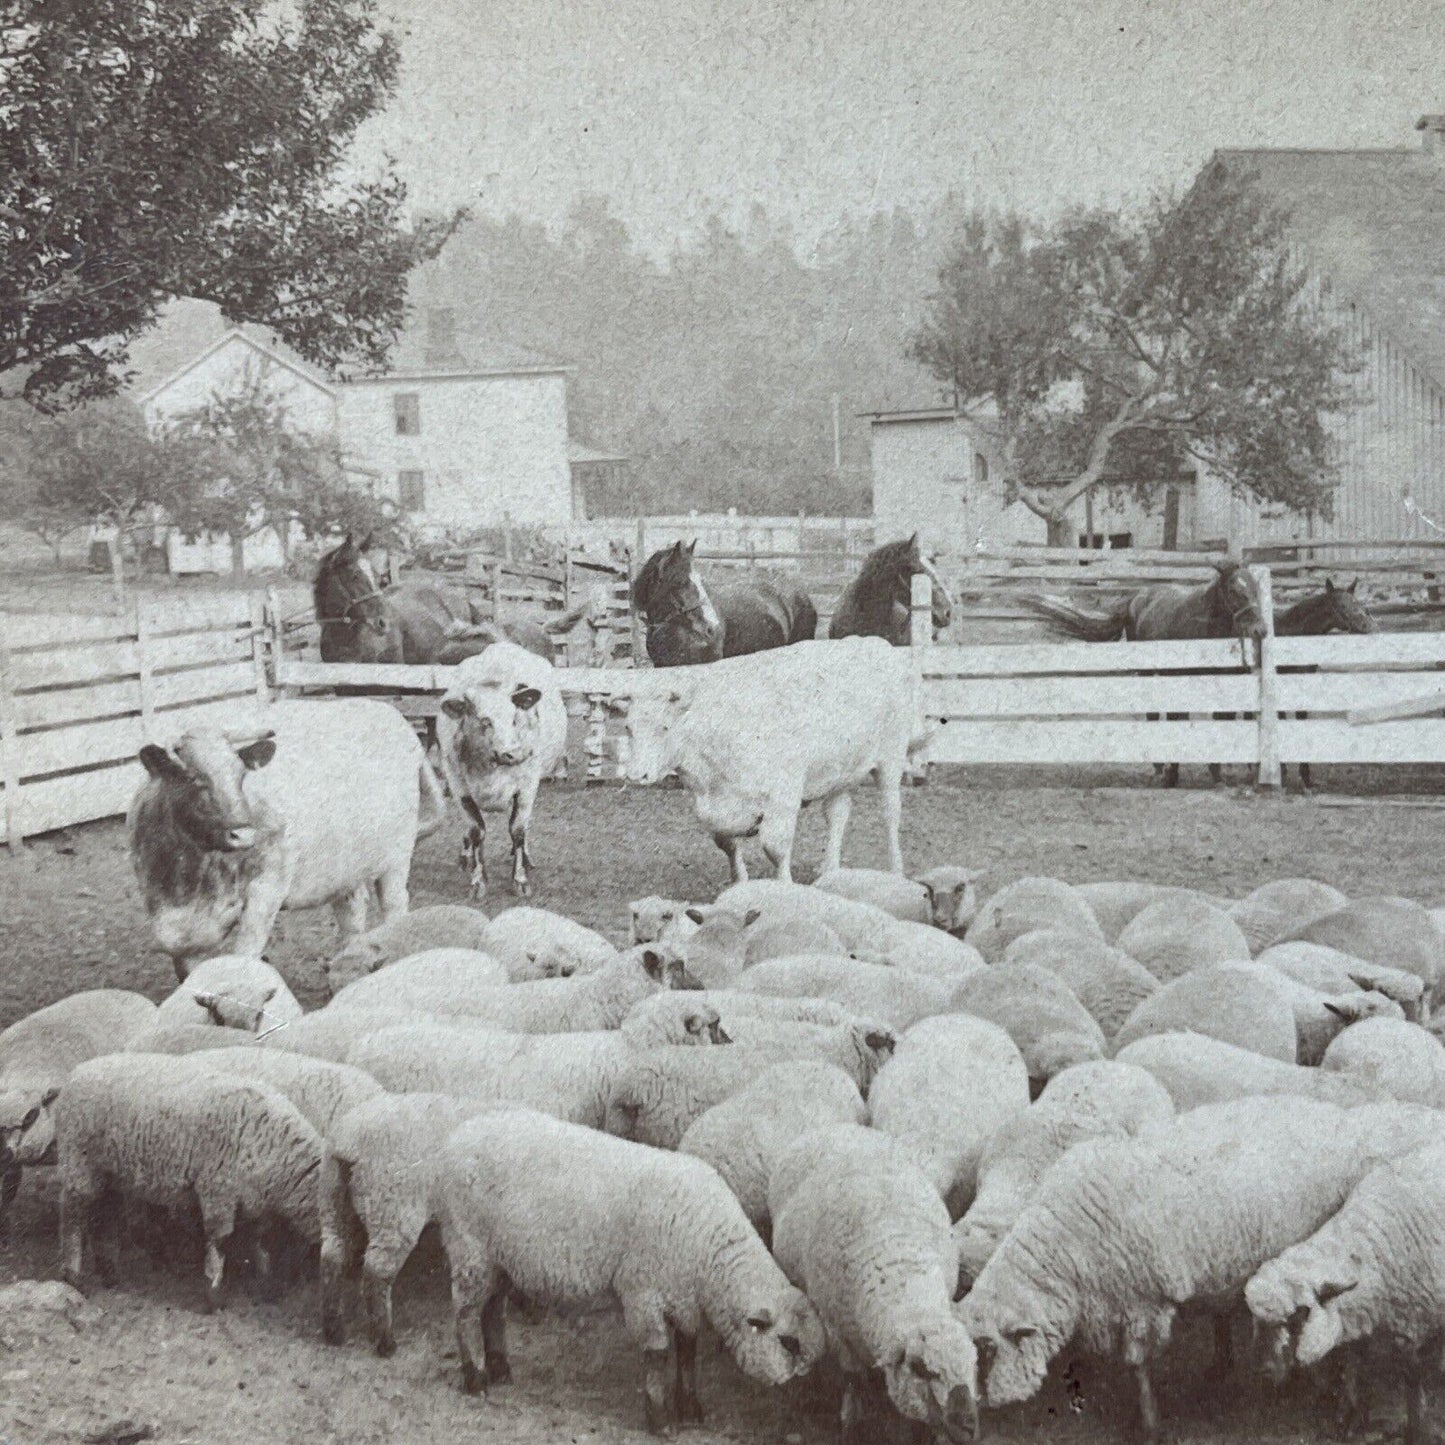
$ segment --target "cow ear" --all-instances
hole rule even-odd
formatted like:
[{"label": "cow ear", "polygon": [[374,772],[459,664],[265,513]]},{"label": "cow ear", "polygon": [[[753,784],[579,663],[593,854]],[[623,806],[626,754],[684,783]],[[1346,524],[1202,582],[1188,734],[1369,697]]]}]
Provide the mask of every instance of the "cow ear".
[{"label": "cow ear", "polygon": [[530,711],[541,698],[541,691],[534,687],[520,687],[511,694],[511,701],[514,706],[523,711]]},{"label": "cow ear", "polygon": [[237,750],[237,755],[248,770],[257,770],[267,765],[274,757],[276,750],[276,744],[273,736],[269,735],[259,739],[252,743]]},{"label": "cow ear", "polygon": [[440,704],[440,712],[453,719],[458,720],[465,716],[467,709],[467,702],[462,697],[448,696],[443,698]]},{"label": "cow ear", "polygon": [[141,748],[138,756],[140,761],[150,776],[160,778],[182,779],[188,777],[185,767],[173,753],[154,744],[146,744]]}]

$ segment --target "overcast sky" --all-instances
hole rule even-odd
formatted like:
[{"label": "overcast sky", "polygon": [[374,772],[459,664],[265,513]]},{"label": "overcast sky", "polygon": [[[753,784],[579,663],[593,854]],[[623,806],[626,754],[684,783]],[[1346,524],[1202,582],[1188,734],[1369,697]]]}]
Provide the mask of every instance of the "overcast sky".
[{"label": "overcast sky", "polygon": [[646,247],[662,253],[714,209],[742,220],[754,199],[791,220],[804,253],[842,212],[924,204],[952,188],[971,199],[1038,210],[1182,185],[1218,146],[1389,147],[1418,144],[1412,125],[1424,110],[1445,110],[1445,0],[851,0],[386,0],[403,34],[404,73],[399,98],[365,140],[394,154],[420,203],[471,202],[557,224],[579,192],[604,192]]}]

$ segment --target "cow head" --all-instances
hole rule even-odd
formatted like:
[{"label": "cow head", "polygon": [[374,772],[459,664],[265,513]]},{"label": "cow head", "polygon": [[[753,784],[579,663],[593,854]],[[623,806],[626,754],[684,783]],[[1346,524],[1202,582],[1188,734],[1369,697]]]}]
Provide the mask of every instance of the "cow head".
[{"label": "cow head", "polygon": [[0,1093],[0,1172],[17,1165],[36,1164],[43,1162],[53,1149],[55,1137],[50,1107],[60,1091],[55,1086],[42,1089],[15,1088]]},{"label": "cow head", "polygon": [[542,696],[540,689],[527,683],[479,682],[444,697],[440,706],[442,713],[456,725],[458,734],[457,747],[459,760],[465,765],[469,762],[481,768],[519,765],[532,757],[536,749],[540,725],[538,706]]},{"label": "cow head", "polygon": [[208,729],[188,733],[170,750],[149,743],[140,750],[139,759],[151,777],[160,780],[170,796],[172,814],[179,827],[202,849],[235,852],[251,848],[256,842],[257,824],[242,788],[247,773],[268,765],[277,748],[271,731],[230,734]]},{"label": "cow head", "polygon": [[687,701],[684,693],[676,689],[636,695],[632,700],[626,716],[628,742],[625,775],[628,781],[647,785],[658,784],[676,768],[674,729],[686,713]]}]

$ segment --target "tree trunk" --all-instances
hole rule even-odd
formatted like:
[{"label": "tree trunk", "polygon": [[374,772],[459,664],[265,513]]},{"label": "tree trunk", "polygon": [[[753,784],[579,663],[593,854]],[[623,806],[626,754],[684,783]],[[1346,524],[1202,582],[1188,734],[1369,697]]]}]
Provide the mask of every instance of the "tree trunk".
[{"label": "tree trunk", "polygon": [[1066,513],[1052,512],[1047,517],[1047,546],[1059,548],[1074,548],[1077,544],[1073,523]]},{"label": "tree trunk", "polygon": [[231,558],[231,570],[234,575],[239,576],[244,575],[245,570],[244,551],[245,536],[232,531],[229,535]]}]

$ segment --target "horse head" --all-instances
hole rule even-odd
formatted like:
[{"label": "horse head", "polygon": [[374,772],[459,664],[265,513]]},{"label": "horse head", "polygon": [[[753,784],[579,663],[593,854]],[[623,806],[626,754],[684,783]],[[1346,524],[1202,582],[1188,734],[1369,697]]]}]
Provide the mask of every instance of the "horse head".
[{"label": "horse head", "polygon": [[313,596],[317,618],[324,624],[348,624],[358,628],[366,627],[378,634],[385,634],[390,624],[388,614],[370,562],[365,554],[373,539],[369,533],[359,543],[349,533],[341,545],[322,557],[313,587]]},{"label": "horse head", "polygon": [[650,654],[656,634],[659,649],[669,662],[703,661],[721,655],[723,624],[692,563],[697,544],[695,538],[691,543],[675,542],[673,546],[653,553],[639,573],[633,588],[633,606],[647,624]]},{"label": "horse head", "polygon": [[1323,595],[1323,617],[1327,630],[1361,634],[1374,632],[1377,625],[1355,596],[1359,580],[1357,576],[1347,587],[1336,587],[1332,579],[1327,578]]},{"label": "horse head", "polygon": [[893,602],[907,613],[911,613],[912,591],[912,577],[919,575],[926,575],[931,581],[931,625],[935,636],[948,628],[952,620],[952,602],[946,587],[921,546],[919,534],[915,532],[902,546],[893,575]]},{"label": "horse head", "polygon": [[1238,558],[1229,558],[1215,564],[1217,575],[1213,588],[1216,606],[1229,620],[1230,634],[1242,640],[1260,641],[1267,633],[1258,586],[1252,573]]}]

